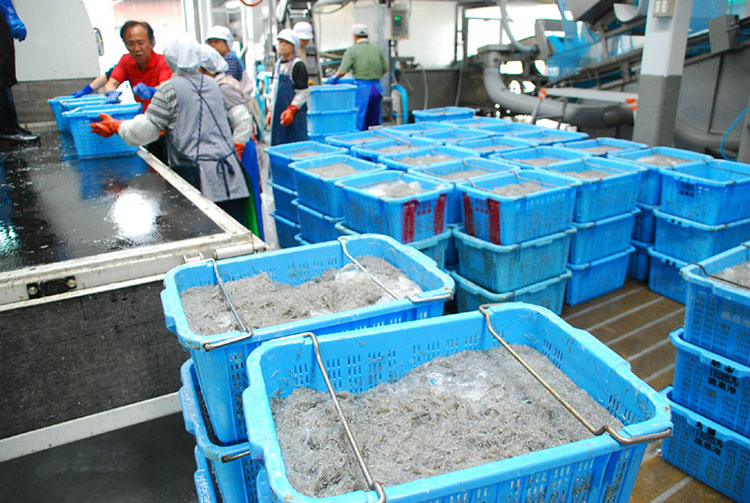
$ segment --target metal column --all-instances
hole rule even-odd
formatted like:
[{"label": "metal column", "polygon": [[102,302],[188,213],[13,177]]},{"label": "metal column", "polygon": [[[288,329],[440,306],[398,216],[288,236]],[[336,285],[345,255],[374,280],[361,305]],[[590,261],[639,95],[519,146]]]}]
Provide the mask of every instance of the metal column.
[{"label": "metal column", "polygon": [[692,7],[692,0],[661,0],[651,2],[646,23],[646,32],[639,83],[639,97],[638,110],[632,140],[652,145],[673,146],[676,114]]}]

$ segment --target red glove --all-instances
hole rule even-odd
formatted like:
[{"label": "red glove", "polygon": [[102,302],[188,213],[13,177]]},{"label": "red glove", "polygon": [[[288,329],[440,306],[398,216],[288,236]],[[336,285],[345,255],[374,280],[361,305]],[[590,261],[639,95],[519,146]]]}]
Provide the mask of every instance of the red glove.
[{"label": "red glove", "polygon": [[110,115],[103,113],[98,115],[101,120],[102,121],[90,123],[91,132],[103,137],[109,137],[118,132],[120,125],[122,121],[113,119]]},{"label": "red glove", "polygon": [[280,122],[282,126],[288,126],[292,124],[294,117],[294,115],[299,108],[291,103],[287,108],[287,109],[282,112],[280,116]]},{"label": "red glove", "polygon": [[234,145],[237,152],[238,157],[241,161],[245,146],[246,145],[239,143],[235,142]]}]

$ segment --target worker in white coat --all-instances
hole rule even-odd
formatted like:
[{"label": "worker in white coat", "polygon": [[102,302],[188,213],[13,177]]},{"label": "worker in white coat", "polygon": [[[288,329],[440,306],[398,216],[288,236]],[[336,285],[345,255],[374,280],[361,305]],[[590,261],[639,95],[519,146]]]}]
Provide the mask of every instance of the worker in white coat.
[{"label": "worker in white coat", "polygon": [[158,138],[162,131],[166,132],[170,166],[187,181],[241,223],[245,223],[244,210],[249,193],[235,148],[223,98],[218,85],[214,79],[198,72],[200,64],[200,45],[192,39],[179,39],[169,43],[164,52],[168,65],[176,74],[157,89],[146,112],[129,120],[116,120],[104,113],[98,116],[103,120],[91,124],[92,131],[101,136],[107,137],[118,133],[130,146],[147,144]]}]

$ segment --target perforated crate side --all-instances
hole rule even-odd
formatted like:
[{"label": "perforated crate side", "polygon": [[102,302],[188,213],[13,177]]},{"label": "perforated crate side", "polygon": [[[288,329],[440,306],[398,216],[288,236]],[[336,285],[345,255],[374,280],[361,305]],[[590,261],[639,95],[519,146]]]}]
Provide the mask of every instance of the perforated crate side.
[{"label": "perforated crate side", "polygon": [[573,275],[567,286],[565,302],[570,305],[575,305],[605,294],[622,287],[624,283],[630,255],[636,250],[630,245],[625,251],[619,252],[582,265],[569,263],[568,266]]},{"label": "perforated crate side", "polygon": [[665,255],[658,252],[651,245],[648,249],[648,253],[650,257],[649,272],[649,289],[674,301],[679,303],[686,304],[687,284],[680,275],[680,269],[686,265],[686,262]]}]

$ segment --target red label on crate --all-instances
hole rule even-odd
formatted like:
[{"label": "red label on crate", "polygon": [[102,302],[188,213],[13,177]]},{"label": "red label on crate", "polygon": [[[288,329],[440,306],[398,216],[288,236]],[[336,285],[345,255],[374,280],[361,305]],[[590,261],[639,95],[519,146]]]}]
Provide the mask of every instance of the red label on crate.
[{"label": "red label on crate", "polygon": [[414,241],[415,227],[415,215],[418,205],[418,201],[413,200],[407,202],[402,205],[402,243],[408,243]]},{"label": "red label on crate", "polygon": [[500,228],[499,201],[491,199],[487,199],[488,213],[489,218],[490,234],[490,241],[496,244],[500,244]]},{"label": "red label on crate", "polygon": [[446,194],[441,194],[438,199],[435,205],[434,216],[434,226],[433,230],[435,234],[440,234],[444,232],[445,212],[446,198]]},{"label": "red label on crate", "polygon": [[464,230],[470,235],[474,235],[474,223],[472,207],[471,199],[466,193],[462,193],[463,201],[463,206],[464,210],[463,221]]}]

